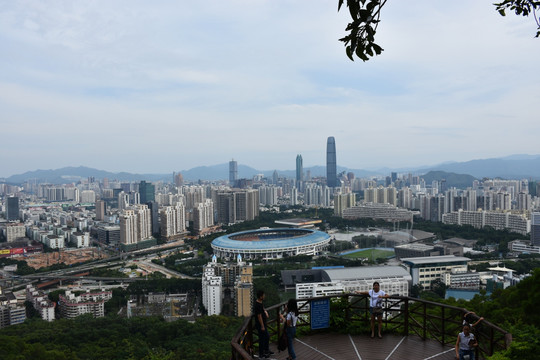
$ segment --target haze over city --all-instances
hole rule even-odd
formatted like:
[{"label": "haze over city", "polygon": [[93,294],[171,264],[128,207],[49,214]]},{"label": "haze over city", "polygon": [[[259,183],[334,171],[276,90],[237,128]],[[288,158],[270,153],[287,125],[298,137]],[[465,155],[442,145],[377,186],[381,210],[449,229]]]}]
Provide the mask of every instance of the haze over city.
[{"label": "haze over city", "polygon": [[50,169],[83,165],[106,170],[145,173],[166,173],[199,166],[225,163],[232,159],[259,169],[293,169],[296,154],[302,154],[305,166],[324,165],[326,137],[335,136],[339,165],[352,168],[407,167],[538,152],[537,89],[540,75],[536,69],[540,52],[533,19],[511,16],[501,17],[490,2],[390,1],[384,8],[375,41],[386,50],[366,63],[348,60],[340,39],[349,20],[347,9],[337,12],[337,1],[289,2],[285,1],[163,2],[157,4],[138,1],[98,2],[3,2],[0,14],[0,45],[4,51],[0,61],[0,178],[35,169]]}]

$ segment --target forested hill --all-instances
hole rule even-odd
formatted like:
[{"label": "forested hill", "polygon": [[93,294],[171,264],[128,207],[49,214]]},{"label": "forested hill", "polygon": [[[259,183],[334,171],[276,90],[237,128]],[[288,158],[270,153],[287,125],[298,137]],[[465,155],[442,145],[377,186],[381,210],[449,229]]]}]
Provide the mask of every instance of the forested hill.
[{"label": "forested hill", "polygon": [[236,318],[220,316],[201,317],[194,324],[184,320],[168,322],[156,317],[142,317],[129,319],[114,317],[108,317],[95,319],[90,315],[83,315],[73,320],[61,319],[50,323],[42,320],[28,320],[23,324],[0,329],[0,358],[4,360],[13,359],[67,360],[90,359],[146,359],[151,360],[194,359],[228,359],[230,355],[230,342],[236,332],[241,326],[243,318]]},{"label": "forested hill", "polygon": [[540,268],[536,268],[531,276],[525,279],[516,285],[503,290],[496,290],[492,295],[477,295],[469,302],[462,300],[458,301],[454,304],[472,311],[511,333],[513,338],[513,342],[508,350],[496,354],[489,359],[492,360],[539,360],[540,348]]}]

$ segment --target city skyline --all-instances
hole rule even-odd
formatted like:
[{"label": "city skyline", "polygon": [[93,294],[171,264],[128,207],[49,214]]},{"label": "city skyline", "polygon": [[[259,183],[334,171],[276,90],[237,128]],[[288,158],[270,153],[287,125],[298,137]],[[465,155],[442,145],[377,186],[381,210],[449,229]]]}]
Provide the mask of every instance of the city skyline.
[{"label": "city skyline", "polygon": [[513,16],[501,17],[491,3],[390,2],[384,6],[376,40],[386,51],[366,63],[349,61],[338,39],[344,36],[346,24],[350,21],[347,8],[337,14],[337,1],[315,1],[307,5],[280,1],[247,3],[233,1],[222,4],[121,2],[72,3],[60,1],[53,4],[12,2],[6,3],[0,16],[0,43],[6,54],[0,61],[0,124],[3,136],[0,145],[0,178],[38,169],[51,169],[83,165],[99,169],[137,173],[162,173],[224,163],[233,158],[249,166],[262,169],[295,169],[295,155],[302,154],[304,168],[325,164],[325,139],[334,135],[338,144],[338,166],[362,169],[410,167],[537,152],[535,135],[540,131],[540,125],[536,119],[536,86],[540,77],[535,69],[540,50],[533,19]]}]

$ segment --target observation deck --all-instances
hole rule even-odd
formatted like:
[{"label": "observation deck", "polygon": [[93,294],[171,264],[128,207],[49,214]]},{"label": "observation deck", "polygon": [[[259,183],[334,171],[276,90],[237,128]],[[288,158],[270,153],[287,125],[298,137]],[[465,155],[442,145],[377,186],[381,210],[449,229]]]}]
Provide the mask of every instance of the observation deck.
[{"label": "observation deck", "polygon": [[[298,359],[373,360],[396,360],[411,359],[450,360],[455,359],[455,345],[458,333],[461,331],[463,315],[468,311],[465,309],[415,298],[396,296],[385,299],[383,321],[383,338],[370,338],[370,317],[368,305],[368,296],[344,294],[340,295],[305,299],[298,302],[300,314],[297,324],[297,336],[295,340],[295,351]],[[512,341],[511,334],[484,319],[473,331],[479,343],[476,352],[476,359],[484,359],[497,351],[506,349]],[[258,342],[255,320],[252,315],[244,321],[243,325],[231,342],[232,355],[230,359],[258,359]],[[269,317],[267,326],[271,337],[270,348],[275,354],[269,359],[286,359],[288,355],[287,351],[277,352],[277,339],[283,328],[279,321],[279,312],[283,313],[285,302],[268,308]],[[328,299],[330,304],[329,328],[312,330],[312,315],[310,310],[313,302]]]}]

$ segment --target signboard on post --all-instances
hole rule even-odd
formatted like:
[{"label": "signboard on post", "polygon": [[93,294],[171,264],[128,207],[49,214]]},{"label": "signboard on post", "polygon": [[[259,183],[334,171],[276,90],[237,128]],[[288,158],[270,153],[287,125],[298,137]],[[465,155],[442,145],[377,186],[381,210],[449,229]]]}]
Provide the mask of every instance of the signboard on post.
[{"label": "signboard on post", "polygon": [[311,329],[318,329],[329,328],[330,324],[330,303],[329,299],[322,299],[320,300],[313,300],[311,303]]}]

